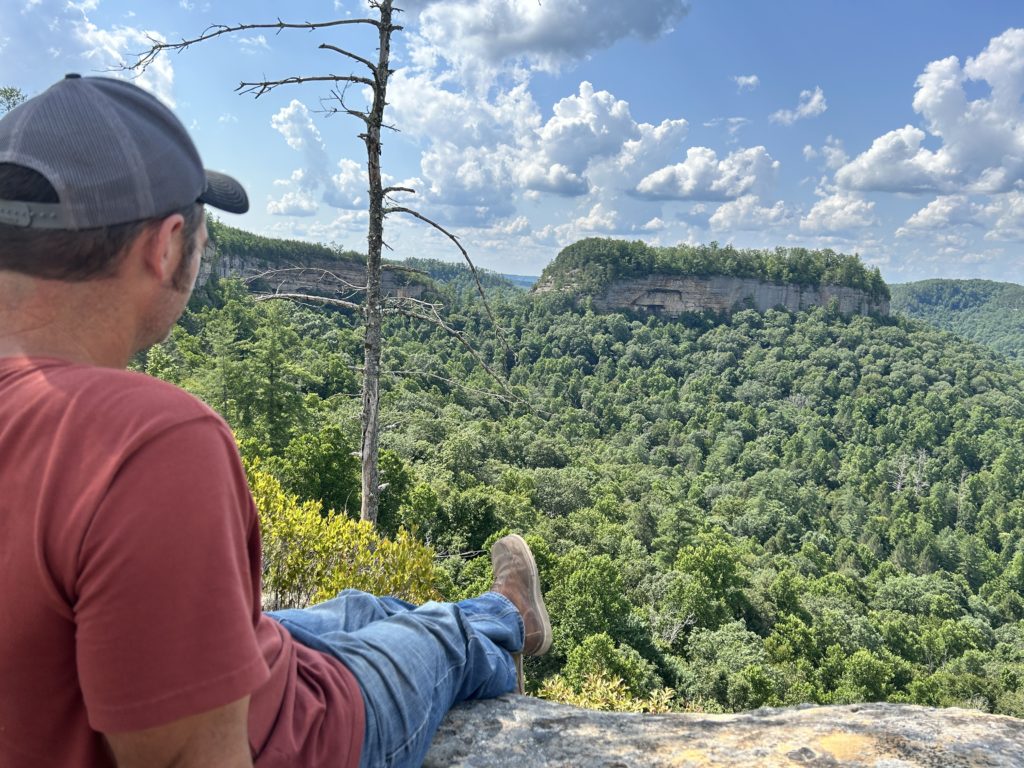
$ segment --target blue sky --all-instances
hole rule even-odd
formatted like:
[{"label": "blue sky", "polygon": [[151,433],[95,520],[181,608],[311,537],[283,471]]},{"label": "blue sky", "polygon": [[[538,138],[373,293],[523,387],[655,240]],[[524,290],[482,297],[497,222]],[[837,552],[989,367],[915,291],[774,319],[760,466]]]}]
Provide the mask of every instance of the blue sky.
[{"label": "blue sky", "polygon": [[[535,275],[566,245],[584,236],[625,237],[662,245],[716,241],[743,247],[807,246],[859,254],[891,283],[936,277],[978,277],[1024,283],[1024,8],[1020,1],[712,0],[408,0],[395,44],[388,120],[402,130],[385,136],[383,166],[391,181],[417,189],[413,205],[459,234],[477,264],[504,272]],[[323,41],[373,56],[370,30],[343,27],[315,32],[242,33],[159,59],[139,81],[167,101],[191,129],[207,166],[239,177],[254,200],[251,213],[224,221],[256,232],[365,249],[365,156],[354,120],[319,112],[328,90],[313,84],[275,90],[257,100],[233,92],[239,81],[350,71],[339,56],[316,48]],[[214,23],[324,20],[367,15],[361,0],[291,3],[185,0],[0,0],[0,82],[36,94],[67,72],[102,73],[146,47],[146,34],[169,40],[192,37]],[[415,222],[392,220],[385,234],[394,256],[458,257],[446,240]]]}]

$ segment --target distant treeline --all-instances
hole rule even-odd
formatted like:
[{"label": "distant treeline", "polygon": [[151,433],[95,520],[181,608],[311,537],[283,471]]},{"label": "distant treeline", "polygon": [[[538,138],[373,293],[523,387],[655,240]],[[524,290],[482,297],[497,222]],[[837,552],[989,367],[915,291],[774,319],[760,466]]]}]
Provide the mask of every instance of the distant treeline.
[{"label": "distant treeline", "polygon": [[980,280],[946,280],[935,279],[893,286],[893,310],[989,346],[999,352],[1019,361],[1024,361],[1024,287],[1014,284]]},{"label": "distant treeline", "polygon": [[601,238],[587,238],[565,248],[544,271],[541,282],[551,281],[558,288],[573,286],[585,292],[598,291],[615,281],[654,273],[705,276],[720,275],[802,285],[838,285],[862,290],[876,301],[890,299],[889,291],[877,268],[868,269],[857,256],[840,254],[830,249],[812,250],[804,248],[738,249],[713,242],[706,245],[680,245],[669,247],[652,247],[640,241],[629,241]]},{"label": "distant treeline", "polygon": [[214,218],[207,216],[207,226],[210,240],[217,248],[220,253],[275,264],[285,265],[306,264],[313,262],[336,261],[365,263],[365,255],[338,247],[302,241],[271,238],[261,236],[226,225]]},{"label": "distant treeline", "polygon": [[452,262],[423,258],[409,258],[397,263],[402,266],[425,273],[432,279],[449,287],[456,296],[474,295],[478,292],[477,281],[487,294],[519,291],[515,284],[504,276],[493,271],[476,267],[476,278],[464,262]]}]

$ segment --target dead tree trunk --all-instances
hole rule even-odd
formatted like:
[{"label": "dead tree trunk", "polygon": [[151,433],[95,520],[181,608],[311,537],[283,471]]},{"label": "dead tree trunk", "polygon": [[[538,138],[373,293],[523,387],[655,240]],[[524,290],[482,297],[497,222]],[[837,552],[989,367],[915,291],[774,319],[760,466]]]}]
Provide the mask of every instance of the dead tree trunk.
[{"label": "dead tree trunk", "polygon": [[[490,316],[483,289],[473,264],[457,237],[418,212],[407,207],[388,203],[395,192],[415,193],[411,188],[383,186],[381,171],[381,134],[384,123],[387,88],[390,75],[390,55],[391,35],[403,28],[393,23],[393,15],[401,10],[393,7],[393,0],[367,0],[368,7],[376,11],[379,17],[291,23],[280,21],[264,24],[211,25],[199,36],[174,42],[156,42],[127,68],[141,73],[160,53],[184,50],[196,44],[225,35],[255,30],[300,30],[311,31],[353,25],[369,25],[377,28],[379,44],[377,62],[338,46],[322,42],[320,49],[334,52],[366,68],[371,75],[303,75],[241,83],[236,90],[259,97],[281,86],[313,82],[345,85],[332,91],[332,101],[338,103],[329,112],[346,114],[362,121],[366,130],[358,135],[366,145],[369,206],[366,286],[347,286],[365,294],[362,306],[349,301],[291,294],[277,294],[264,298],[298,298],[362,311],[365,325],[360,454],[362,469],[361,519],[375,524],[378,516],[380,487],[379,468],[379,432],[382,319],[386,310],[382,287],[383,220],[393,212],[410,215],[438,229],[459,248],[476,280],[478,291]],[[391,313],[399,312],[439,325],[474,352],[461,334],[444,323],[434,306],[423,302],[415,302],[411,310],[402,306],[391,306]],[[370,109],[351,109],[345,103],[345,88],[353,84],[367,87],[373,92]],[[478,356],[478,360],[496,380],[500,381]]]},{"label": "dead tree trunk", "polygon": [[378,516],[379,496],[379,455],[380,363],[382,344],[382,325],[383,303],[381,280],[381,264],[383,240],[383,188],[380,163],[381,151],[381,132],[389,74],[390,39],[392,32],[392,0],[382,0],[379,6],[380,17],[378,62],[374,72],[373,101],[367,122],[367,129],[363,136],[366,147],[369,188],[369,214],[367,268],[367,289],[364,306],[365,322],[364,357],[361,426],[361,448],[362,480],[361,519],[375,524]]}]

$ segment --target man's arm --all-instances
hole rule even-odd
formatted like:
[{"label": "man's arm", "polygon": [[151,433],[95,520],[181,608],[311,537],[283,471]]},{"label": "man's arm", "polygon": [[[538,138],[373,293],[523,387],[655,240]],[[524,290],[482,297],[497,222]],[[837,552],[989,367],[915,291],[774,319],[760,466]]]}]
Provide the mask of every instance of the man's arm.
[{"label": "man's arm", "polygon": [[252,764],[248,740],[247,721],[249,696],[223,707],[180,719],[166,725],[138,731],[105,734],[119,768],[207,768],[214,765],[220,768],[251,768]]},{"label": "man's arm", "polygon": [[123,463],[94,516],[80,551],[75,609],[77,673],[91,728],[103,734],[142,734],[178,722],[184,730],[168,729],[168,759],[178,757],[171,749],[184,746],[191,717],[241,700],[263,686],[270,674],[256,635],[258,612],[255,515],[229,433],[203,418],[167,429],[138,448]]}]

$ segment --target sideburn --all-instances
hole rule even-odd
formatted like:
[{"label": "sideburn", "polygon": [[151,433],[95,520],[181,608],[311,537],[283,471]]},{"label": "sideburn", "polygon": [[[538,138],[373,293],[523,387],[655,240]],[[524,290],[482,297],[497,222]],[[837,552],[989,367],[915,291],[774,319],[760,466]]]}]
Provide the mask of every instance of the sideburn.
[{"label": "sideburn", "polygon": [[193,289],[189,282],[193,260],[200,258],[197,252],[195,238],[190,238],[190,241],[183,243],[181,257],[178,265],[174,273],[171,278],[171,284],[174,289],[185,294]]}]

